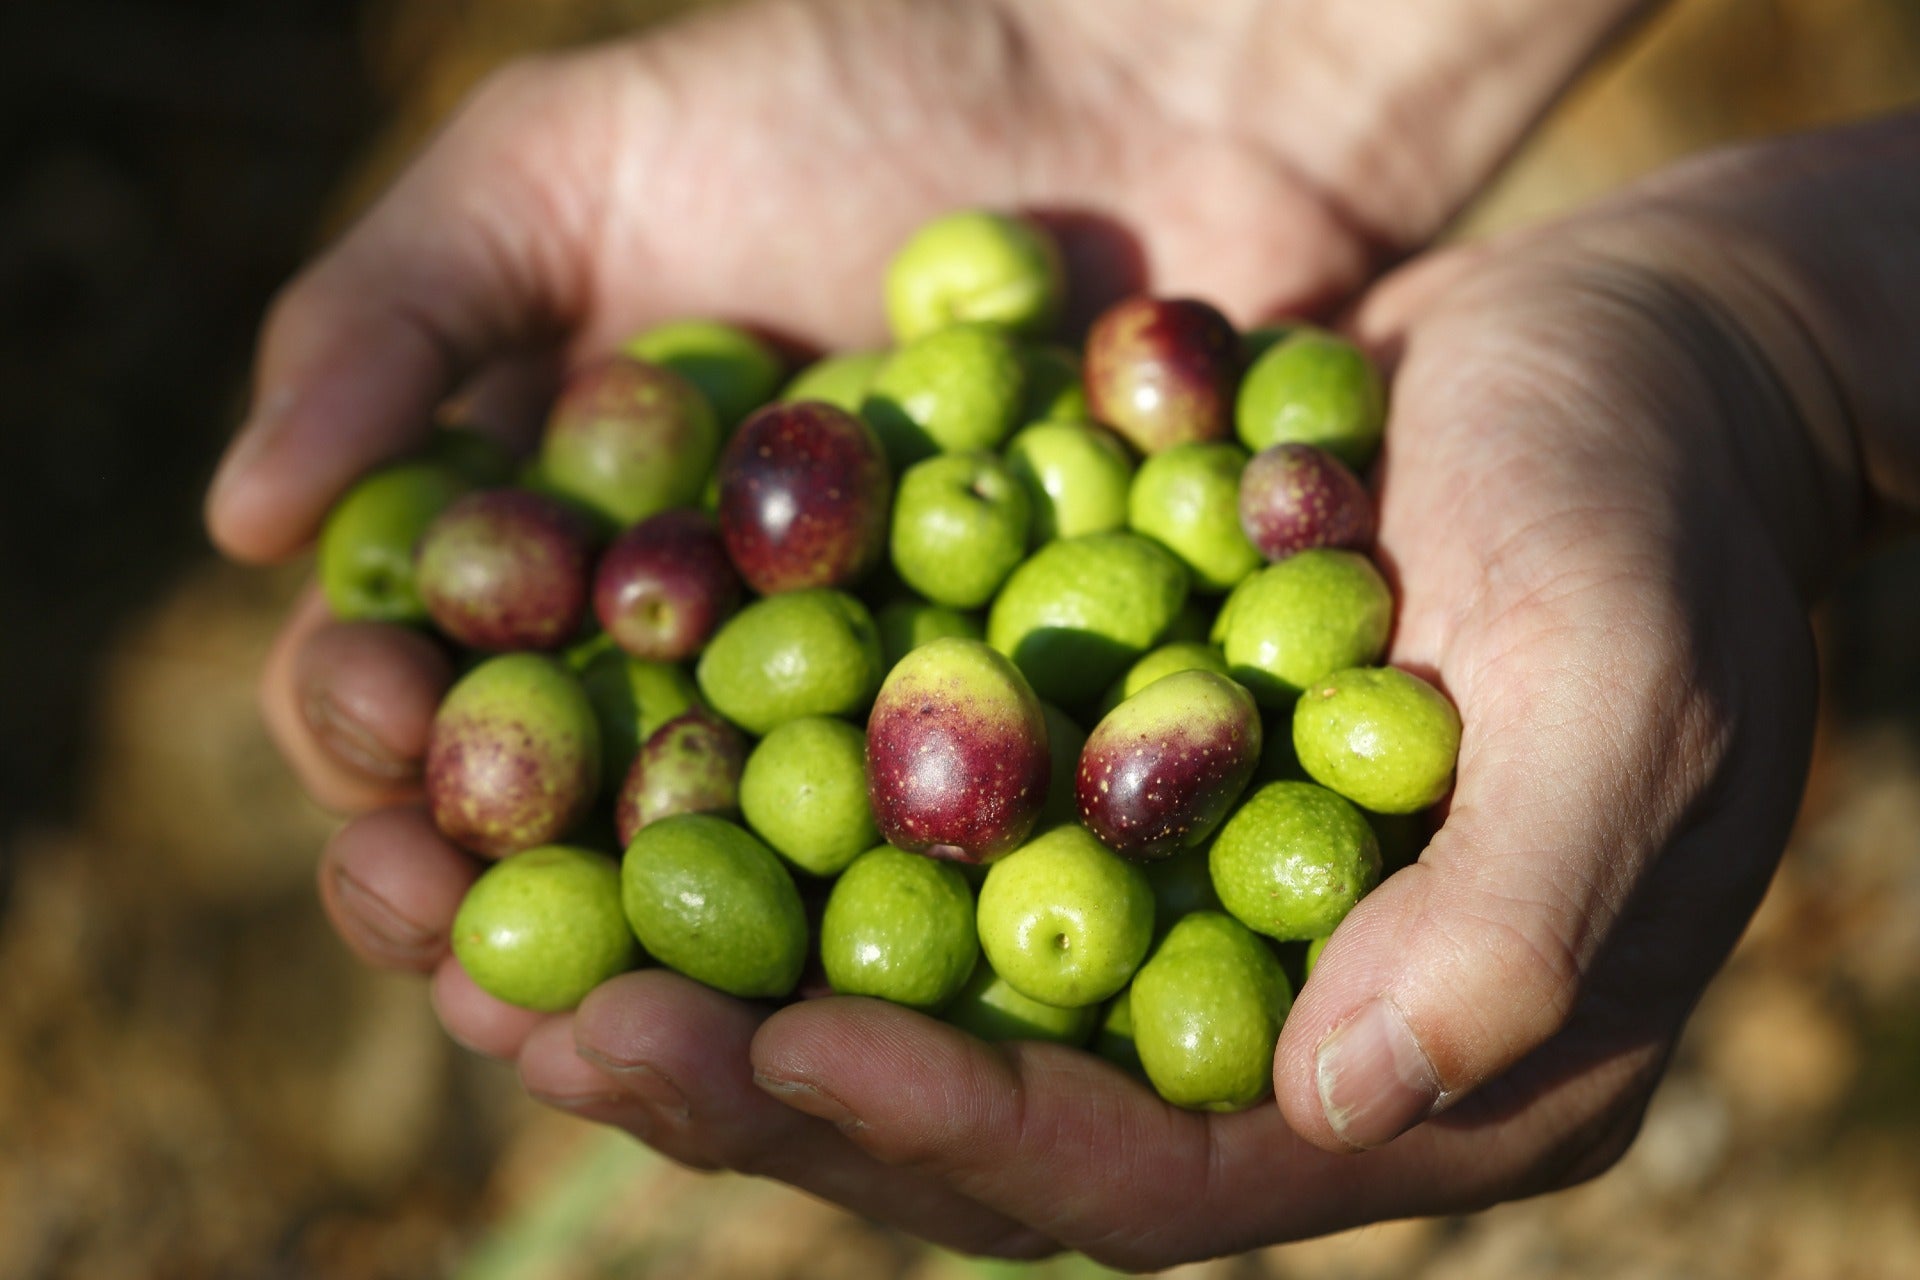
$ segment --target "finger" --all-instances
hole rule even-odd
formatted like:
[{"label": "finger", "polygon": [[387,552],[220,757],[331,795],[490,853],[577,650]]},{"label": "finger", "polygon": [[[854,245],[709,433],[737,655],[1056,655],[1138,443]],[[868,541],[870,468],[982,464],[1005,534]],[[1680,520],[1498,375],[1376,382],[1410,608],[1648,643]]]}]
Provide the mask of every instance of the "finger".
[{"label": "finger", "polygon": [[440,835],[422,809],[398,808],[369,814],[345,824],[328,843],[322,855],[318,876],[322,903],[336,931],[361,958],[378,967],[427,973],[439,966],[448,954],[451,924],[464,895],[479,873],[473,860]]},{"label": "finger", "polygon": [[442,1024],[450,1036],[470,1050],[496,1060],[509,1061],[517,1057],[526,1041],[545,1021],[565,1015],[549,1015],[507,1004],[477,987],[452,955],[446,956],[435,969],[431,987],[432,1002]]},{"label": "finger", "polygon": [[790,1007],[771,1018],[751,1045],[755,1075],[785,1103],[833,1124],[887,1166],[939,1177],[961,1194],[1020,1217],[1077,1249],[1102,1244],[1108,1222],[1158,1220],[1166,1206],[1150,1188],[1115,1175],[1116,1157],[1149,1159],[1164,1190],[1204,1177],[1211,1157],[1207,1123],[1199,1116],[1167,1108],[1103,1062],[1078,1052],[1015,1044],[999,1050],[923,1016],[879,1002],[832,999]]},{"label": "finger", "polygon": [[335,812],[354,813],[403,803],[417,796],[431,717],[454,676],[447,656],[429,637],[405,628],[383,624],[334,622],[317,588],[310,588],[295,605],[264,666],[260,691],[262,714],[271,736],[312,799]]},{"label": "finger", "polygon": [[528,62],[494,75],[370,213],[278,297],[261,334],[252,407],[210,490],[205,518],[214,540],[226,554],[249,562],[280,558],[303,546],[338,493],[370,466],[410,451],[423,441],[437,405],[482,364],[570,328],[585,305],[583,271],[596,206],[590,196],[605,184],[569,171],[582,160],[577,148],[562,145],[554,108],[567,75],[562,64]]},{"label": "finger", "polygon": [[784,1182],[952,1249],[1011,1257],[1039,1257],[1057,1248],[1013,1218],[987,1210],[924,1175],[898,1172],[879,1163],[829,1124],[789,1108],[754,1084],[748,1048],[766,1012],[665,970],[647,970],[615,978],[590,994],[569,1022],[545,1025],[528,1038],[520,1054],[520,1071],[529,1093],[588,1118],[621,1127],[681,1163],[704,1169],[731,1169]]},{"label": "finger", "polygon": [[1114,1267],[1151,1269],[1390,1218],[1476,1208],[1523,1190],[1541,1190],[1614,1131],[1595,1122],[1616,1103],[1626,1082],[1644,1079],[1656,1052],[1607,1042],[1604,1050],[1525,1079],[1513,1105],[1468,1116],[1455,1128],[1428,1127],[1385,1150],[1356,1156],[1326,1154],[1297,1137],[1270,1103],[1233,1115],[1211,1116],[1170,1108],[1139,1082],[1084,1052],[1041,1043],[992,1046],[910,1011],[876,1002],[832,999],[788,1007],[770,1018],[753,1043],[755,1071],[787,1103],[834,1124],[874,1157],[902,1172],[938,1177],[960,1193]]}]

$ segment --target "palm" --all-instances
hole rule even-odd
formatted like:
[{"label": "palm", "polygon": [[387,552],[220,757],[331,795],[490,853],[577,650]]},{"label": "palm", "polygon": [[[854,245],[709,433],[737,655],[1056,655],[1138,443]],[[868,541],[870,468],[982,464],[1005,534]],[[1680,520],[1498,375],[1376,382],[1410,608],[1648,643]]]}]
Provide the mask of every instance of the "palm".
[{"label": "palm", "polygon": [[[534,278],[578,283],[572,296],[550,299],[576,348],[600,348],[667,314],[727,314],[827,347],[881,342],[877,284],[889,253],[930,216],[960,206],[1019,207],[1057,216],[1081,285],[1106,297],[1148,281],[1215,299],[1242,317],[1328,301],[1363,280],[1368,249],[1289,174],[1286,157],[1166,113],[1139,68],[1102,63],[1055,31],[1043,41],[994,4],[907,10],[882,3],[851,19],[820,6],[722,16],[662,39],[585,54],[560,82],[504,86],[476,106],[468,130],[509,161],[490,168],[521,180],[498,190],[508,256],[535,260]],[[412,178],[427,187],[475,160],[453,148]],[[1086,104],[1095,85],[1124,81],[1134,86],[1095,109]],[[527,219],[519,205],[561,212],[558,218]]]},{"label": "palm", "polygon": [[491,81],[347,238],[282,297],[264,333],[253,427],[216,482],[207,513],[217,543],[242,559],[273,559],[303,546],[331,501],[368,466],[417,446],[436,405],[459,386],[508,387],[509,418],[533,415],[560,364],[605,350],[640,326],[674,315],[725,315],[822,348],[876,343],[883,337],[877,284],[887,257],[916,225],[957,205],[1017,206],[1055,215],[1081,308],[1143,286],[1209,295],[1239,318],[1327,305],[1363,284],[1378,246],[1340,214],[1359,193],[1310,189],[1288,156],[1247,140],[1228,120],[1193,119],[1153,65],[1111,52],[1153,42],[1077,40],[1069,21],[1030,31],[1008,5],[926,6],[886,0],[851,6],[797,0],[724,11],[657,37],[522,66]]}]

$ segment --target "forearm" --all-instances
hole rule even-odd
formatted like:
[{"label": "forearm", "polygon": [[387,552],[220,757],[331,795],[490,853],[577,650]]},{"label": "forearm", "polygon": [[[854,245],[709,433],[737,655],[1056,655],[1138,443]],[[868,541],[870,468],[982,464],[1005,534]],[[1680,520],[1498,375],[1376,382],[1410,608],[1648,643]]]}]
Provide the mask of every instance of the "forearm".
[{"label": "forearm", "polygon": [[1340,4],[1325,0],[1214,0],[1199,6],[1180,0],[1016,0],[1032,29],[1063,21],[1114,63],[1135,68],[1134,82],[1169,113],[1244,137],[1338,202],[1356,229],[1389,254],[1418,249],[1472,197],[1576,76],[1621,30],[1658,0],[1374,0]]}]

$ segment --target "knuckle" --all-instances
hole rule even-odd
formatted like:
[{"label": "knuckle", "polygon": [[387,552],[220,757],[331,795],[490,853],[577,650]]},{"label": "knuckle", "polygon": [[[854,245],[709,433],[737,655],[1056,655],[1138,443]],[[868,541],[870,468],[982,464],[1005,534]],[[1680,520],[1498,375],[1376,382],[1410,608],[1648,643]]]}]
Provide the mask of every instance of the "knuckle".
[{"label": "knuckle", "polygon": [[1565,1029],[1574,1013],[1585,973],[1573,940],[1559,918],[1564,912],[1532,901],[1522,902],[1501,898],[1470,913],[1471,927],[1463,933],[1461,922],[1449,926],[1461,964],[1486,969],[1496,979],[1491,989],[1504,993],[1499,1008],[1507,1016],[1483,1011],[1481,1018],[1508,1022],[1504,1030],[1495,1023],[1487,1027],[1488,1032],[1504,1032],[1504,1062],[1514,1061]]}]

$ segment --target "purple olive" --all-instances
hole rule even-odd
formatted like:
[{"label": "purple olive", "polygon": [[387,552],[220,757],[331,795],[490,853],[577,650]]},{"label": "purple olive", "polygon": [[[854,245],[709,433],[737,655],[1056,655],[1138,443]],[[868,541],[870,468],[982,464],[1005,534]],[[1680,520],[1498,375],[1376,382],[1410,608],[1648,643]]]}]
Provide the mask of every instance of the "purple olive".
[{"label": "purple olive", "polygon": [[1278,561],[1306,549],[1333,548],[1364,551],[1374,537],[1374,514],[1371,499],[1359,478],[1332,454],[1306,443],[1281,443],[1262,451],[1249,462],[1241,476],[1238,502],[1241,528],[1256,548],[1270,561]]},{"label": "purple olive", "polygon": [[698,653],[721,623],[738,608],[743,590],[712,518],[698,511],[682,510],[658,514],[621,533],[601,556],[593,579],[594,610],[608,636],[627,654],[656,661],[679,661]]},{"label": "purple olive", "polygon": [[1238,335],[1229,321],[1216,309],[1202,301],[1136,296],[1114,304],[1096,320],[1088,336],[1083,367],[1087,397],[1093,418],[1117,431],[1144,454],[1154,454],[1182,443],[1230,439],[1240,360]]},{"label": "purple olive", "polygon": [[1262,737],[1259,711],[1249,691],[1212,671],[1185,670],[1163,677],[1121,703],[1095,726],[1080,756],[1074,785],[1081,819],[1105,845],[1128,858],[1143,861],[1167,857],[1208,837],[1250,781],[1261,758]]},{"label": "purple olive", "polygon": [[453,502],[426,528],[416,551],[416,586],[436,627],[456,642],[482,651],[547,650],[560,647],[576,637],[586,616],[594,536],[589,520],[561,501],[523,489],[478,490]]},{"label": "purple olive", "polygon": [[682,813],[728,814],[738,808],[738,787],[748,749],[745,738],[736,729],[706,709],[695,707],[662,725],[644,742],[618,792],[615,809],[616,831],[622,847],[628,846],[641,828],[658,819]]},{"label": "purple olive", "polygon": [[562,662],[544,655],[516,652],[482,662],[453,686],[435,714],[429,733],[423,776],[431,814],[441,832],[459,845],[494,858],[562,838],[588,814],[600,787],[601,742],[593,708],[578,680]]},{"label": "purple olive", "polygon": [[718,477],[720,529],[728,554],[747,583],[760,594],[853,584],[875,565],[886,545],[891,477],[880,441],[863,419],[822,401],[771,405],[742,422],[722,456]]},{"label": "purple olive", "polygon": [[1051,773],[1047,726],[1040,702],[1013,664],[981,641],[944,637],[912,650],[897,664],[880,689],[868,721],[866,757],[869,799],[880,834],[898,848],[969,862],[987,861],[1018,846],[1033,829],[1046,799]]}]

